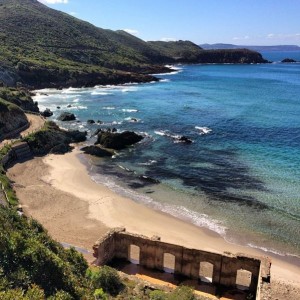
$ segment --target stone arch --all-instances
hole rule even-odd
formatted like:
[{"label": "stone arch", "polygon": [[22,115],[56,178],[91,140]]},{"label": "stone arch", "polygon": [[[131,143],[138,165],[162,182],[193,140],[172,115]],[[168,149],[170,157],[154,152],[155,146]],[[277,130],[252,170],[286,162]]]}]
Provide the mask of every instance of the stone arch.
[{"label": "stone arch", "polygon": [[212,263],[205,261],[203,261],[199,263],[199,277],[200,281],[208,283],[212,283],[213,282],[213,278],[214,266]]},{"label": "stone arch", "polygon": [[242,269],[237,270],[236,277],[236,287],[241,290],[247,290],[250,288],[252,279],[252,272],[249,271],[241,268]]},{"label": "stone arch", "polygon": [[128,251],[128,259],[132,264],[136,264],[136,265],[140,264],[140,247],[132,244],[130,246],[129,244]]},{"label": "stone arch", "polygon": [[169,273],[174,274],[175,270],[176,259],[174,255],[170,253],[164,253],[163,256],[163,270],[167,273]]}]

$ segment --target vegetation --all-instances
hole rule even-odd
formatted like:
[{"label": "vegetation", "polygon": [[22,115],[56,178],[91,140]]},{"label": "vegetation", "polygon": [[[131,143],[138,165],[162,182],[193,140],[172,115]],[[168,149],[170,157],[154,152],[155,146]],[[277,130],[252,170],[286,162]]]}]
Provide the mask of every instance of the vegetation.
[{"label": "vegetation", "polygon": [[15,210],[0,206],[0,299],[3,299],[5,294],[8,298],[10,294],[15,296],[7,299],[17,299],[24,295],[33,294],[45,294],[46,297],[53,296],[58,292],[62,291],[72,299],[81,299],[83,295],[89,292],[88,283],[85,274],[88,266],[82,255],[73,249],[66,250],[56,242],[49,237],[47,233],[39,223],[34,220],[19,216]]},{"label": "vegetation", "polygon": [[39,155],[43,155],[49,153],[49,152],[54,153],[64,153],[68,152],[71,148],[70,143],[76,143],[80,142],[85,141],[86,137],[86,132],[81,132],[77,130],[73,131],[66,131],[60,128],[53,121],[47,121],[42,129],[27,136],[24,139],[28,144],[34,154]]},{"label": "vegetation", "polygon": [[[131,82],[130,81],[142,82],[155,80],[152,76],[146,76],[142,74],[157,73],[167,69],[159,64],[178,62],[205,62],[200,54],[210,55],[208,51],[201,52],[201,48],[191,42],[186,41],[170,42],[152,42],[148,43],[121,30],[115,31],[102,29],[64,13],[51,9],[36,0],[0,0],[0,80],[7,85],[14,86],[18,84],[36,87],[87,86],[99,84]],[[215,62],[224,61],[224,56],[222,58]],[[238,61],[231,62],[242,62],[239,56]]]},{"label": "vegetation", "polygon": [[32,95],[28,90],[24,89],[10,88],[0,87],[0,98],[16,105],[22,109],[26,111],[39,112],[39,107],[38,109],[37,103],[34,103],[31,97]]}]

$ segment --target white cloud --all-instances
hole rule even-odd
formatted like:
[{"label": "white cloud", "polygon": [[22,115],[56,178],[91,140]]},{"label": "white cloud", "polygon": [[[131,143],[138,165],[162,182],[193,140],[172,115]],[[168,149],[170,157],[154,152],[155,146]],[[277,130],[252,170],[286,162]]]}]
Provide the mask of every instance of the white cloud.
[{"label": "white cloud", "polygon": [[68,4],[68,1],[70,0],[38,0],[41,2],[47,4]]},{"label": "white cloud", "polygon": [[249,40],[250,38],[250,36],[246,35],[242,37],[233,37],[233,40]]},{"label": "white cloud", "polygon": [[164,37],[160,39],[160,41],[169,42],[173,41],[177,41],[177,39],[175,38],[168,37]]},{"label": "white cloud", "polygon": [[132,35],[133,35],[137,36],[139,33],[139,31],[134,29],[123,29],[124,31]]}]

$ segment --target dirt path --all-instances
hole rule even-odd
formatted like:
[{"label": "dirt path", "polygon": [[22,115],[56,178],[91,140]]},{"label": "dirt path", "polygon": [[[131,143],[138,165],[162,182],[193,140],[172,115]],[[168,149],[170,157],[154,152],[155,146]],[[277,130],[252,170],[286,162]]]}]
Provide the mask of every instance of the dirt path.
[{"label": "dirt path", "polygon": [[40,115],[28,114],[27,112],[26,116],[28,120],[30,125],[28,128],[21,132],[17,134],[14,138],[10,139],[6,139],[0,142],[0,149],[6,145],[7,144],[9,144],[15,140],[15,139],[19,139],[20,137],[24,137],[30,133],[34,132],[42,128],[45,122],[45,119],[41,116]]}]

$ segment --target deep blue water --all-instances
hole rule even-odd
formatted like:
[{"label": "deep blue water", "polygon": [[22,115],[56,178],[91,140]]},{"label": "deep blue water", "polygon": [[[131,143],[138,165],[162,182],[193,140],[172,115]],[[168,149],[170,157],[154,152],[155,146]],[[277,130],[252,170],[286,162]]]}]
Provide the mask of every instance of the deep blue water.
[{"label": "deep blue water", "polygon": [[[158,75],[163,79],[160,83],[89,88],[91,89],[43,90],[49,96],[39,95],[36,98],[41,108],[49,107],[54,113],[54,120],[61,111],[73,111],[82,123],[61,124],[65,127],[87,129],[92,133],[98,128],[116,128],[120,130],[133,130],[141,133],[146,137],[140,144],[121,152],[114,159],[94,159],[91,174],[95,179],[132,198],[201,226],[207,227],[218,232],[231,241],[263,248],[282,253],[300,255],[300,117],[300,64],[288,64],[275,63],[260,65],[202,65],[178,66],[180,70],[170,75]],[[278,61],[286,57],[300,59],[300,53],[263,53],[267,59]],[[162,183],[157,185],[150,184],[139,178],[141,174],[158,180]],[[184,135],[193,140],[192,144],[177,143],[176,137]],[[102,120],[104,124],[87,125],[87,119]],[[70,103],[73,107],[67,108]]]}]

